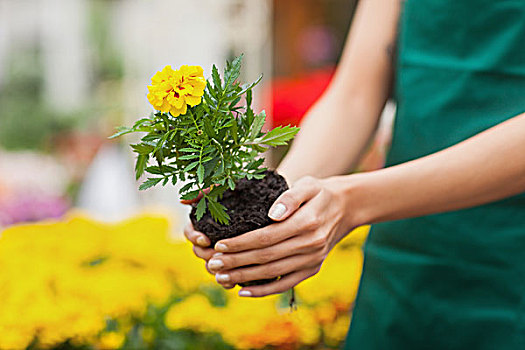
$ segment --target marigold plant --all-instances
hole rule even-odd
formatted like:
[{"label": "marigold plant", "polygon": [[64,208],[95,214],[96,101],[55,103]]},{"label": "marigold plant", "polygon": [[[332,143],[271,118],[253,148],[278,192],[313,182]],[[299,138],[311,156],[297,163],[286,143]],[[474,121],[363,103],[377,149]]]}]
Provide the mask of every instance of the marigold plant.
[{"label": "marigold plant", "polygon": [[189,200],[197,198],[200,193],[204,193],[197,206],[197,220],[208,210],[216,222],[228,224],[230,219],[225,207],[219,203],[219,199],[227,188],[234,190],[237,182],[242,179],[263,179],[265,170],[263,166],[264,159],[258,156],[269,147],[284,145],[296,135],[298,128],[289,126],[277,127],[267,133],[262,131],[266,117],[264,111],[257,115],[252,108],[252,88],[261,81],[262,76],[253,83],[241,85],[237,80],[240,74],[242,55],[231,62],[227,62],[222,78],[215,64],[212,69],[211,80],[205,81],[202,68],[197,66],[183,66],[177,71],[168,66],[154,75],[147,98],[156,110],[149,118],[140,119],[131,127],[120,127],[114,137],[134,132],[146,132],[140,142],[131,146],[138,155],[136,163],[136,176],[138,180],[145,172],[150,176],[139,188],[144,190],[159,184],[165,185],[169,183],[175,184],[180,181],[186,183],[179,191],[182,199]]}]

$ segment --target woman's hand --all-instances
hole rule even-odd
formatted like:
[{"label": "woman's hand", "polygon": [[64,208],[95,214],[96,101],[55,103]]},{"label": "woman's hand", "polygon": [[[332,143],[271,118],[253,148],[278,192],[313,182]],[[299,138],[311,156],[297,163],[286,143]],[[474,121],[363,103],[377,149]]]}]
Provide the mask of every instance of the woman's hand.
[{"label": "woman's hand", "polygon": [[[269,226],[249,232],[237,237],[219,241],[215,246],[216,253],[211,249],[195,248],[195,254],[208,261],[207,267],[211,273],[215,273],[217,281],[226,287],[249,281],[282,277],[278,280],[264,285],[247,287],[240,290],[239,296],[259,297],[286,291],[305,279],[311,277],[319,271],[323,262],[332,248],[355,226],[349,211],[347,200],[347,177],[334,177],[320,180],[310,177],[306,177],[297,181],[290,190],[283,193],[275,202],[269,212],[269,217],[278,222]],[[187,236],[191,241],[195,233],[190,232]]]}]

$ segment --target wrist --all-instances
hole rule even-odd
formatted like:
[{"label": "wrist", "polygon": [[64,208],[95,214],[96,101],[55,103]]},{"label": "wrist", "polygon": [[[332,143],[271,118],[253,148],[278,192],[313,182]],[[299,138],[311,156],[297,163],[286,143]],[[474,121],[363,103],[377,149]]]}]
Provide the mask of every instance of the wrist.
[{"label": "wrist", "polygon": [[344,206],[344,210],[345,220],[352,229],[361,226],[375,223],[378,216],[377,212],[380,208],[375,204],[378,202],[375,196],[374,185],[372,173],[358,173],[349,175],[336,177],[340,188],[339,194]]}]

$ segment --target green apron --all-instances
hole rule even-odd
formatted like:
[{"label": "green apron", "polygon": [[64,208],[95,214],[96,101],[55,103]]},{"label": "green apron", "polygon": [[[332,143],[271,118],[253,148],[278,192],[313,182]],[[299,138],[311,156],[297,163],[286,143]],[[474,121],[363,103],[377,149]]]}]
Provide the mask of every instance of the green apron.
[{"label": "green apron", "polygon": [[[509,199],[470,209],[374,225],[365,247],[364,271],[345,348],[355,350],[382,349],[525,349],[525,193]],[[406,0],[400,20],[395,91],[398,107],[392,145],[387,161],[388,165],[394,165],[424,156],[446,148],[517,115],[525,112],[525,0]],[[518,150],[516,157],[525,157],[525,150]]]}]

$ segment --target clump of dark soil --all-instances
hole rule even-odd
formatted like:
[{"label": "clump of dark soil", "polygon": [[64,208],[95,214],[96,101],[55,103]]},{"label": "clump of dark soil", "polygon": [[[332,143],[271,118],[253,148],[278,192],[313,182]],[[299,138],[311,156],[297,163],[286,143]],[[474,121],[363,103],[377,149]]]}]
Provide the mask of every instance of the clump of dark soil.
[{"label": "clump of dark soil", "polygon": [[[223,225],[215,222],[208,211],[204,215],[198,222],[196,219],[196,205],[194,205],[190,215],[191,222],[196,230],[202,232],[207,235],[211,242],[211,248],[220,240],[237,236],[250,231],[270,225],[273,221],[268,216],[268,212],[273,203],[282,193],[288,189],[288,185],[283,177],[273,171],[267,171],[264,178],[260,180],[253,179],[251,180],[243,179],[238,182],[234,191],[226,190],[220,203],[225,206],[231,219],[229,225]],[[268,283],[273,280],[264,280],[244,283],[243,286]]]}]

